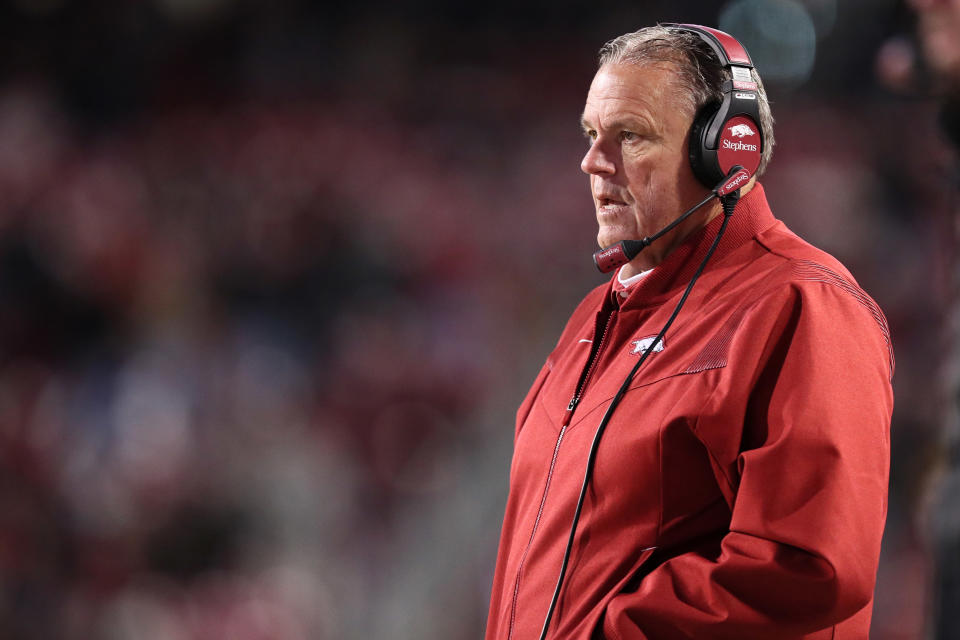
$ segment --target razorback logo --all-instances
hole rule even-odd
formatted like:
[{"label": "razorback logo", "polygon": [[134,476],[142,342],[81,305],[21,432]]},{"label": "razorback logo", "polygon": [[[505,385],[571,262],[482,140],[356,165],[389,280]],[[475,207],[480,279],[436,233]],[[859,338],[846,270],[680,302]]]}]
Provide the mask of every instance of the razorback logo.
[{"label": "razorback logo", "polygon": [[[642,355],[650,348],[657,336],[650,336],[642,339],[632,341],[631,344],[633,347],[630,353],[634,355]],[[653,349],[653,354],[664,350],[664,343],[661,338]]]},{"label": "razorback logo", "polygon": [[756,134],[748,125],[744,124],[739,124],[729,128],[731,135],[741,138],[748,136],[752,136]]}]

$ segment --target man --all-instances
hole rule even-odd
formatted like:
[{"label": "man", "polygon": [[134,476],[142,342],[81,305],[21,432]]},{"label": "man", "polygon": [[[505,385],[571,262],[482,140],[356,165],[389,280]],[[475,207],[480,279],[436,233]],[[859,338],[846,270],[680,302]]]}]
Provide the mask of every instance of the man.
[{"label": "man", "polygon": [[[657,239],[578,306],[518,412],[510,484],[486,634],[488,640],[526,640],[540,637],[566,552],[570,553],[548,626],[548,638],[640,640],[691,638],[867,638],[886,503],[893,364],[889,333],[882,313],[837,260],[805,243],[774,218],[755,176],[745,187],[720,241],[671,327],[657,340],[726,220],[715,200]],[[581,166],[590,177],[601,247],[654,235],[711,192],[695,176],[687,155],[694,117],[720,99],[731,70],[699,32],[677,27],[651,27],[615,39],[602,48],[599,68],[587,95],[582,124],[590,145]],[[598,445],[577,521],[573,521],[594,436],[615,394],[639,358],[646,358],[610,418]],[[763,88],[753,75],[764,142],[757,174],[764,170],[773,144],[772,121]]]}]

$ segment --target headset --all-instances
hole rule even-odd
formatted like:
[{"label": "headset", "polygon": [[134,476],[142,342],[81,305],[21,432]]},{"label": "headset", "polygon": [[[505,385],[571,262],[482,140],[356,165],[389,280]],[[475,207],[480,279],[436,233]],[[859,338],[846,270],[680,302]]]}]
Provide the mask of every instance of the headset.
[{"label": "headset", "polygon": [[[594,254],[594,261],[600,272],[608,272],[631,260],[647,246],[714,199],[719,197],[723,211],[723,221],[711,245],[665,324],[637,361],[610,402],[597,428],[587,456],[587,463],[556,585],[546,615],[539,640],[546,639],[554,611],[562,588],[585,496],[589,485],[600,440],[613,414],[637,373],[662,340],[680,312],[692,289],[720,242],[740,195],[740,188],[747,184],[759,166],[764,146],[759,113],[759,87],[752,77],[753,62],[743,46],[729,34],[712,28],[690,24],[667,23],[660,26],[695,34],[708,45],[731,76],[722,86],[722,101],[706,104],[695,116],[690,132],[689,157],[694,174],[711,191],[706,197],[655,234],[641,239],[626,239]],[[571,401],[568,412],[574,411],[579,401],[579,392]]]},{"label": "headset", "polygon": [[701,108],[694,118],[689,139],[689,158],[694,174],[706,186],[711,189],[728,174],[734,165],[741,165],[752,177],[759,166],[764,146],[762,129],[760,125],[758,84],[754,81],[750,70],[755,68],[747,51],[735,38],[720,30],[693,24],[668,23],[661,26],[695,34],[709,46],[724,68],[730,72],[731,78],[722,85],[722,99],[720,103],[710,103]]}]

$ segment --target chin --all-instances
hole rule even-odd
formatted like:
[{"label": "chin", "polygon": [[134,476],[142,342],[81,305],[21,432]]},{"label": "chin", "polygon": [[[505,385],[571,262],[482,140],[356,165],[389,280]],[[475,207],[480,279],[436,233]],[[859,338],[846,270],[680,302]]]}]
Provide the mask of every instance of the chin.
[{"label": "chin", "polygon": [[623,240],[630,239],[639,239],[639,236],[633,236],[622,231],[606,230],[601,230],[597,236],[597,243],[601,249],[605,249]]}]

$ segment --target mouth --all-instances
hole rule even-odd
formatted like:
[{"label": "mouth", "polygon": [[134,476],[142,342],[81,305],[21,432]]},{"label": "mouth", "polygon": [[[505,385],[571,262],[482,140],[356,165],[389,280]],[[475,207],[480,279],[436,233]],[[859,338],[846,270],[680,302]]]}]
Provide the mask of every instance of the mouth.
[{"label": "mouth", "polygon": [[596,198],[598,212],[605,213],[614,213],[627,206],[626,202],[613,196],[607,195],[603,195]]}]

